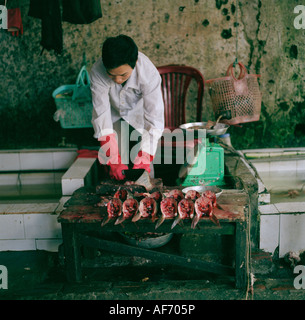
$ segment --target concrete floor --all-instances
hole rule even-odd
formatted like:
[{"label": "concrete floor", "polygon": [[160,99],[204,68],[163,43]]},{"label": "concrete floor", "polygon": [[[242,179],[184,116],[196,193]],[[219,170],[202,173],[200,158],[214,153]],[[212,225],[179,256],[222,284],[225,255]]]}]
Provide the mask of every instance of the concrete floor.
[{"label": "concrete floor", "polygon": [[[0,265],[6,266],[8,273],[8,289],[0,289],[0,300],[127,300],[246,300],[305,300],[305,289],[294,289],[293,282],[295,275],[293,269],[283,260],[273,260],[269,254],[262,252],[253,252],[251,258],[251,270],[255,277],[254,286],[247,291],[235,289],[233,279],[191,270],[181,270],[177,267],[161,266],[133,257],[121,257],[111,254],[107,254],[88,261],[84,270],[84,281],[80,284],[67,283],[65,279],[64,267],[58,254],[44,251],[24,251],[20,252],[0,252]],[[104,268],[90,268],[98,265]]]}]

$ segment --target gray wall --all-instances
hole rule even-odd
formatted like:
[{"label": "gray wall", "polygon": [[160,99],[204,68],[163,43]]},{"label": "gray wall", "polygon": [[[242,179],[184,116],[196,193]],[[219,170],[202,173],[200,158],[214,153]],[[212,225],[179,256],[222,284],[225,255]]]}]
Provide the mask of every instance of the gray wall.
[{"label": "gray wall", "polygon": [[[56,147],[65,136],[67,144],[95,145],[92,129],[64,130],[52,119],[56,108],[51,96],[54,89],[64,84],[74,83],[82,64],[83,53],[86,52],[88,70],[101,55],[101,45],[107,37],[123,33],[133,37],[141,51],[148,55],[157,66],[171,63],[190,65],[199,69],[208,80],[224,75],[230,63],[235,60],[236,46],[235,10],[236,1],[224,0],[140,0],[136,1],[120,0],[101,1],[103,17],[92,23],[83,25],[62,22],[64,50],[60,56],[45,50],[41,56],[41,20],[28,16],[30,0],[9,0],[8,8],[21,7],[24,34],[18,37],[12,37],[6,30],[0,30],[0,72],[1,76],[0,107],[0,148]],[[305,146],[305,128],[304,78],[303,71],[305,62],[303,46],[304,40],[304,29],[296,30],[293,24],[296,15],[293,11],[298,1],[281,0],[240,0],[239,4],[238,17],[238,59],[250,68],[250,72],[261,74],[262,109],[260,121],[228,129],[232,137],[232,144],[238,148]],[[204,100],[203,120],[214,119],[210,98],[206,92]],[[193,104],[188,109],[188,115],[191,120]]]}]

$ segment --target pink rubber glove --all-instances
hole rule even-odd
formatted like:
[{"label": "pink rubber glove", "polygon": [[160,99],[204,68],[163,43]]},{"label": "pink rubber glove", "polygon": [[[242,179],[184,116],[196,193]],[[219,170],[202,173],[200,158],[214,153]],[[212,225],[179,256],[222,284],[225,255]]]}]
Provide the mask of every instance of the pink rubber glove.
[{"label": "pink rubber glove", "polygon": [[118,144],[114,133],[102,137],[100,138],[99,139],[103,153],[105,153],[101,155],[99,152],[99,160],[101,164],[105,164],[109,166],[110,168],[109,174],[112,179],[121,180],[125,179],[125,175],[121,172],[124,170],[128,170],[128,166],[124,164],[121,163],[121,157],[119,153],[118,146]]},{"label": "pink rubber glove", "polygon": [[145,169],[149,174],[151,171],[150,164],[153,160],[154,158],[155,157],[143,151],[139,151],[137,156],[134,161],[134,164],[133,169]]}]

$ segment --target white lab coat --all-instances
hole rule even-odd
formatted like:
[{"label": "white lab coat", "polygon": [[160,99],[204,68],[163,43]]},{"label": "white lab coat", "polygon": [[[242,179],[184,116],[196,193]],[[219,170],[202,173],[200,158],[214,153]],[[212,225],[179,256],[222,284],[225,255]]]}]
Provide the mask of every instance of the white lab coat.
[{"label": "white lab coat", "polygon": [[137,62],[130,77],[124,86],[115,83],[107,74],[101,58],[94,64],[90,73],[90,77],[93,107],[92,122],[94,130],[94,137],[98,139],[102,136],[113,133],[113,124],[121,118],[127,122],[131,126],[141,132],[142,138],[140,149],[150,154],[154,155],[157,149],[158,141],[162,135],[164,128],[164,106],[161,89],[161,78],[159,72],[150,60],[143,53],[139,52]]}]

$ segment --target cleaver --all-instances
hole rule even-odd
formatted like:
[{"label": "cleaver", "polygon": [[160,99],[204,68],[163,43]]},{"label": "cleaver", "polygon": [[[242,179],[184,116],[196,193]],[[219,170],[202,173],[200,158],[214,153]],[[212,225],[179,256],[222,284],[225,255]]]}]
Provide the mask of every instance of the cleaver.
[{"label": "cleaver", "polygon": [[127,169],[129,170],[124,170],[122,173],[124,174],[126,178],[124,178],[128,181],[135,181],[139,179],[142,175],[144,173],[145,169]]},{"label": "cleaver", "polygon": [[151,191],[155,186],[154,181],[157,179],[151,179],[148,172],[144,169],[130,169],[128,170],[124,170],[123,174],[124,173],[126,177],[126,179],[124,180],[130,181],[134,181],[136,185],[140,185],[145,187],[147,191]]}]

